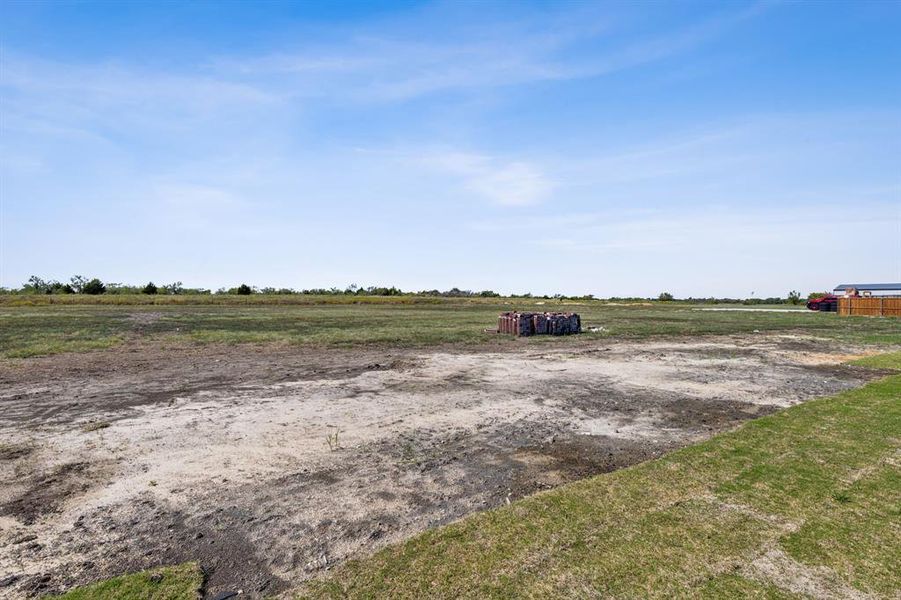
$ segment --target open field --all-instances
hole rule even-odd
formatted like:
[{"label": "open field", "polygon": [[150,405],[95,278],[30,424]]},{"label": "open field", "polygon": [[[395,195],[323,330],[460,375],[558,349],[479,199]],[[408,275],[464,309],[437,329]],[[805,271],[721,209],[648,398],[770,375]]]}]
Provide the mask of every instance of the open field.
[{"label": "open field", "polygon": [[[843,563],[816,542],[838,526],[828,512],[807,532],[808,518],[836,493],[840,510],[854,511],[870,541],[878,539],[879,494],[868,486],[872,475],[897,491],[891,429],[898,430],[898,376],[833,400],[807,403],[728,435],[655,462],[644,462],[812,398],[848,391],[887,375],[898,361],[874,355],[901,346],[901,328],[896,321],[809,313],[696,311],[686,305],[562,305],[602,331],[571,338],[511,339],[482,332],[509,303],[492,301],[421,304],[174,306],[45,306],[0,308],[0,440],[0,594],[15,598],[44,594],[142,569],[196,562],[206,571],[205,595],[240,589],[249,597],[290,596],[306,581],[308,594],[454,596],[456,591],[551,595],[563,588],[591,590],[610,579],[610,594],[635,595],[643,573],[657,572],[675,585],[692,577],[734,596],[779,585],[753,573],[795,569],[797,562],[845,569],[813,590],[820,597],[855,587],[880,597],[898,583],[880,571],[883,550],[849,551]],[[727,570],[786,532],[797,533],[795,546],[770,546],[757,571]],[[626,543],[620,558],[601,553],[591,564],[579,552]],[[683,562],[660,554],[681,538]],[[517,300],[514,306],[558,309],[559,303]],[[161,584],[145,574],[115,585]],[[448,529],[434,529],[473,513],[483,513]],[[638,464],[642,466],[580,483],[573,482]],[[196,586],[196,571],[185,566],[186,586]],[[485,560],[479,563],[472,546],[486,545]],[[745,440],[739,453],[722,440]],[[820,485],[818,469],[834,469]],[[800,482],[785,481],[784,473],[798,473]],[[564,558],[585,568],[567,571]]]},{"label": "open field", "polygon": [[[486,335],[482,329],[496,326],[497,313],[514,308],[529,310],[569,310],[581,313],[585,328],[602,327],[601,331],[585,333],[584,338],[643,338],[659,335],[729,334],[802,329],[805,333],[849,341],[901,344],[901,327],[897,320],[860,318],[840,319],[834,314],[821,314],[801,309],[788,312],[751,311],[704,311],[693,305],[658,303],[614,304],[595,301],[563,303],[552,300],[516,299],[359,298],[349,297],[328,298],[319,304],[306,304],[316,299],[302,296],[274,297],[163,296],[179,303],[154,306],[106,304],[107,299],[140,301],[156,297],[0,296],[0,357],[23,357],[113,347],[128,341],[258,343],[343,347],[364,346],[424,347],[445,344],[462,344],[481,347],[509,347],[520,342]],[[94,300],[102,304],[58,304],[35,306],[9,306],[10,301],[23,298],[38,301],[87,302]],[[204,302],[211,298],[226,304],[181,304],[188,297]],[[268,304],[280,300],[301,304]],[[529,343],[555,343],[544,338]]]}]

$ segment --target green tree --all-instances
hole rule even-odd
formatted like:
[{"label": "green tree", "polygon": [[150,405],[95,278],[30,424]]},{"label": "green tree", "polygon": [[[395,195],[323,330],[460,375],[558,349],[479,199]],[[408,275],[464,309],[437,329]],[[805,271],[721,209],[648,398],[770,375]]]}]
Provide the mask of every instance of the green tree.
[{"label": "green tree", "polygon": [[31,293],[49,293],[49,285],[40,277],[33,275],[28,279],[28,283],[22,288]]},{"label": "green tree", "polygon": [[79,275],[74,275],[70,280],[70,285],[74,292],[75,293],[87,293],[83,291],[85,286],[88,282],[88,279],[83,276]]},{"label": "green tree", "polygon": [[798,305],[801,299],[801,295],[798,291],[792,290],[787,297],[788,302],[793,305]]},{"label": "green tree", "polygon": [[170,295],[178,295],[183,293],[184,291],[183,285],[181,281],[177,281],[167,285],[162,286],[163,292]]},{"label": "green tree", "polygon": [[659,294],[658,299],[660,301],[670,301],[674,300],[674,298],[672,294],[668,292],[663,292]]},{"label": "green tree", "polygon": [[142,293],[149,295],[154,295],[158,294],[158,287],[151,281],[142,289]]},{"label": "green tree", "polygon": [[241,295],[250,295],[254,292],[252,288],[246,284],[242,283],[236,290],[236,294]]},{"label": "green tree", "polygon": [[92,295],[98,295],[102,294],[106,292],[106,286],[98,278],[94,278],[82,284],[81,291],[82,293]]}]

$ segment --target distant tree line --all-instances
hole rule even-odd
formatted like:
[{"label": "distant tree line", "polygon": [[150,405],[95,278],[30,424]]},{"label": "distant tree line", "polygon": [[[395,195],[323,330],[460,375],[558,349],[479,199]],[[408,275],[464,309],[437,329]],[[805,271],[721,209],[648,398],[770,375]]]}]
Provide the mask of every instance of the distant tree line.
[{"label": "distant tree line", "polygon": [[[454,298],[498,298],[502,295],[491,290],[473,291],[455,287],[444,291],[434,289],[415,292],[402,290],[396,287],[369,286],[365,287],[352,284],[342,289],[337,287],[302,289],[266,287],[258,288],[245,283],[229,288],[220,288],[214,291],[209,289],[184,287],[181,281],[160,285],[150,282],[142,286],[105,282],[95,277],[91,279],[77,274],[65,283],[33,276],[19,288],[0,288],[0,294],[77,294],[98,295],[102,294],[188,295],[205,295],[209,294],[226,295],[296,295],[393,296],[416,296]],[[724,303],[751,305],[764,304],[801,304],[801,293],[792,290],[785,298],[772,297],[766,298],[675,298],[670,292],[662,292],[656,298],[634,297],[612,297],[605,299],[612,302],[644,302],[651,301],[719,304]],[[567,296],[562,294],[546,295],[534,295],[530,293],[509,294],[509,298],[581,301],[596,300],[595,295]],[[810,293],[809,298],[817,297],[825,293]]]},{"label": "distant tree line", "polygon": [[176,282],[158,286],[151,282],[143,286],[135,286],[118,283],[104,282],[98,278],[89,278],[79,275],[75,275],[67,282],[62,282],[55,280],[46,280],[37,276],[31,276],[21,288],[16,289],[0,288],[0,293],[13,294],[80,294],[95,295],[108,294],[113,295],[120,294],[166,294],[170,295],[185,294],[210,294],[209,290],[198,288],[184,288],[181,282]]},{"label": "distant tree line", "polygon": [[[266,287],[259,288],[245,283],[229,288],[220,288],[214,291],[204,288],[186,288],[180,281],[168,284],[158,285],[151,281],[142,286],[138,286],[119,283],[104,282],[98,278],[89,278],[77,275],[65,282],[33,276],[19,288],[0,288],[0,294],[83,294],[94,295],[107,294],[186,295],[211,294],[244,295],[262,294],[269,295],[291,295],[295,294],[314,295],[398,296],[473,297],[500,297],[499,293],[490,290],[478,291],[463,290],[455,287],[445,291],[433,290],[426,290],[418,292],[406,292],[397,287],[370,286],[364,287],[353,284],[343,289],[337,287],[302,289]],[[532,297],[528,293],[522,297]]]}]

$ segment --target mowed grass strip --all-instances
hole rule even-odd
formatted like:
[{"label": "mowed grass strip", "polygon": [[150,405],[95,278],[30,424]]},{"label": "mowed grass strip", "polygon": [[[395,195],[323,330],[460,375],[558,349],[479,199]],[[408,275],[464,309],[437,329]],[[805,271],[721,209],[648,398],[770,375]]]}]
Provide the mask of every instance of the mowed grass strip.
[{"label": "mowed grass strip", "polygon": [[108,348],[122,344],[129,328],[128,313],[112,313],[91,308],[72,307],[65,310],[41,308],[11,309],[0,312],[0,355],[9,358],[23,358],[69,352],[80,352]]},{"label": "mowed grass strip", "polygon": [[[323,580],[307,583],[301,597],[405,598],[512,597],[724,598],[847,597],[860,592],[878,597],[897,597],[901,590],[901,577],[897,570],[901,540],[901,439],[901,375],[895,375],[838,396],[811,401],[742,425],[736,430],[645,464],[571,484],[425,533],[367,558],[347,563]],[[881,368],[901,369],[901,353],[877,361]]]},{"label": "mowed grass strip", "polygon": [[638,339],[654,336],[675,336],[787,331],[864,343],[901,344],[901,320],[889,318],[845,317],[802,310],[787,312],[738,312],[698,311],[692,305],[667,303],[613,304],[596,301],[569,303],[531,299],[467,299],[408,304],[398,303],[392,298],[363,298],[361,304],[332,303],[321,297],[321,303],[282,305],[243,303],[220,305],[187,304],[150,306],[86,305],[13,306],[0,304],[0,356],[15,358],[107,348],[138,339],[162,340],[179,343],[264,343],[348,347],[368,346],[423,347],[451,344],[485,347],[525,344],[556,343],[549,336],[521,339],[487,333],[483,330],[496,326],[498,312],[510,309],[579,311],[586,331],[579,339]]},{"label": "mowed grass strip", "polygon": [[157,568],[137,573],[129,574],[75,589],[55,598],[61,600],[196,600],[203,585],[204,577],[202,571],[196,563],[187,563],[181,565]]}]

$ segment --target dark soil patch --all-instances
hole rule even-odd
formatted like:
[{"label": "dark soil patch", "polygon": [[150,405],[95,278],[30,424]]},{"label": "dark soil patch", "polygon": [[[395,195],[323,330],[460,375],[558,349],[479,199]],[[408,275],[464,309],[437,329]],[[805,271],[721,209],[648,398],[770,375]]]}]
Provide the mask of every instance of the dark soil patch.
[{"label": "dark soil patch", "polygon": [[654,424],[666,428],[675,428],[684,430],[713,432],[733,427],[744,421],[777,412],[778,407],[770,405],[757,405],[745,402],[708,400],[689,397],[680,398],[659,402],[656,408],[659,412],[653,420]]},{"label": "dark soil patch", "polygon": [[29,483],[28,488],[22,495],[0,506],[0,516],[13,516],[26,525],[30,525],[43,515],[58,511],[62,504],[67,500],[90,489],[93,474],[91,465],[81,462],[74,462],[61,465],[48,474],[37,476]]},{"label": "dark soil patch", "polygon": [[33,447],[21,444],[5,444],[0,446],[0,460],[5,461],[15,460],[29,456],[34,451]]},{"label": "dark soil patch", "polygon": [[610,379],[596,376],[591,381],[577,380],[554,380],[535,385],[536,402],[543,403],[551,401],[564,403],[567,407],[581,411],[587,416],[594,416],[602,414],[612,414],[631,415],[640,411],[647,400],[655,392],[644,389],[637,390],[633,393],[625,392],[615,387]]},{"label": "dark soil patch", "polygon": [[288,584],[272,574],[247,537],[248,525],[255,520],[252,508],[243,509],[236,506],[220,507],[204,514],[189,516],[149,494],[128,506],[114,506],[98,509],[78,519],[68,534],[59,541],[77,552],[89,553],[96,539],[103,539],[108,551],[102,564],[91,561],[72,563],[40,577],[40,594],[61,592],[86,582],[106,579],[124,573],[193,561],[200,565],[205,575],[204,598],[213,598],[222,592],[241,590],[244,597],[259,598],[283,591]]},{"label": "dark soil patch", "polygon": [[675,445],[647,440],[640,441],[601,436],[574,435],[521,449],[517,454],[525,466],[516,472],[511,483],[511,500],[545,489],[630,466],[660,456]]},{"label": "dark soil patch", "polygon": [[834,364],[832,365],[819,365],[803,366],[800,368],[813,372],[820,376],[834,378],[838,378],[849,381],[854,381],[863,384],[884,377],[897,374],[897,371],[889,369],[881,369],[845,364]]},{"label": "dark soil patch", "polygon": [[403,364],[398,352],[356,349],[352,351],[332,349],[314,352],[307,348],[243,345],[166,345],[148,342],[134,342],[128,346],[114,350],[36,357],[23,362],[0,361],[0,374],[5,388],[0,394],[4,409],[0,415],[0,425],[33,427],[82,421],[101,416],[111,422],[135,415],[134,408],[169,402],[198,392],[240,388],[247,385],[266,385],[283,382],[322,379],[349,379],[366,372],[396,368]]}]

